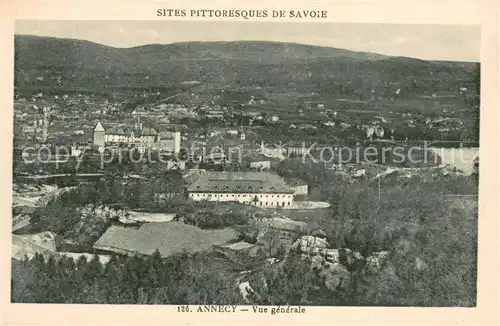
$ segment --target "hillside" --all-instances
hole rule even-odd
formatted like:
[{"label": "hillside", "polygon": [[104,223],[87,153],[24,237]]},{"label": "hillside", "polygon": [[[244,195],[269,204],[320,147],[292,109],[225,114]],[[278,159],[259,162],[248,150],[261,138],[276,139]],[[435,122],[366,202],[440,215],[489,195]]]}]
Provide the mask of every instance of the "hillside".
[{"label": "hillside", "polygon": [[88,69],[93,67],[119,69],[121,65],[129,64],[134,61],[145,70],[153,67],[148,65],[156,63],[161,65],[169,61],[202,60],[240,60],[267,63],[280,63],[285,60],[312,60],[324,58],[330,58],[342,56],[352,58],[367,60],[387,58],[384,56],[371,53],[357,52],[341,49],[301,44],[257,41],[217,42],[185,42],[161,45],[157,44],[147,45],[129,48],[114,48],[87,41],[23,35],[16,35],[15,40],[16,58],[19,65],[33,66],[76,67]]},{"label": "hillside", "polygon": [[305,82],[305,87],[323,84],[334,78],[338,81],[354,81],[359,78],[363,83],[380,84],[386,82],[424,80],[458,80],[468,82],[476,78],[478,65],[474,63],[440,62],[433,62],[401,57],[389,57],[377,54],[358,52],[334,48],[288,43],[253,41],[225,42],[190,42],[161,45],[157,44],[128,48],[114,48],[86,41],[21,35],[16,35],[15,40],[15,61],[16,75],[15,86],[20,87],[74,87],[78,86],[113,87],[160,87],[188,80],[197,80],[217,85],[236,86],[284,87],[291,82]]}]

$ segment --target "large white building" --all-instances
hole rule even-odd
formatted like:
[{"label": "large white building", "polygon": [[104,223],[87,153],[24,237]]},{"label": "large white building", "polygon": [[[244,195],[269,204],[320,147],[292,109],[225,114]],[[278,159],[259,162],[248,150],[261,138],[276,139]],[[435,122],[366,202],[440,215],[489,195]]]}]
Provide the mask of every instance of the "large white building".
[{"label": "large white building", "polygon": [[135,128],[131,128],[115,126],[115,127],[106,130],[99,121],[94,130],[94,144],[98,144],[101,148],[105,144],[111,146],[110,147],[123,145],[136,147],[142,152],[149,148],[175,153],[179,153],[181,144],[181,132],[164,132],[158,133],[154,128],[142,128],[142,124],[136,124]]},{"label": "large white building", "polygon": [[115,144],[132,144],[139,143],[143,144],[147,146],[156,143],[158,139],[158,133],[155,129],[149,128],[139,129],[127,131],[120,127],[116,127],[110,129],[105,132],[105,136],[104,138],[106,143]]},{"label": "large white building", "polygon": [[261,207],[289,207],[293,201],[294,190],[285,183],[282,178],[275,174],[267,172],[216,172],[210,171],[202,174],[187,188],[189,198],[195,201],[200,201],[204,200],[225,202],[234,201],[245,204],[253,205]]}]

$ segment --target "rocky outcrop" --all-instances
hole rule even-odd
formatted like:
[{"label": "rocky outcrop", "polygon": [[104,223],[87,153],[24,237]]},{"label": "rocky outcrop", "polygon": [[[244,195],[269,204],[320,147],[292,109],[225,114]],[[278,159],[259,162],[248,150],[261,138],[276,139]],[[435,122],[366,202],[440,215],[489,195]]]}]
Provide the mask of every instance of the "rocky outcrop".
[{"label": "rocky outcrop", "polygon": [[298,250],[303,253],[319,253],[321,249],[326,249],[328,245],[327,241],[325,239],[317,237],[311,236],[303,236],[297,240],[292,246],[292,249],[297,250]]},{"label": "rocky outcrop", "polygon": [[379,273],[382,268],[388,257],[389,253],[386,251],[381,251],[383,252],[378,252],[374,253],[368,257],[366,259],[366,264],[364,270],[369,273]]},{"label": "rocky outcrop", "polygon": [[96,218],[103,221],[113,220],[126,221],[129,213],[123,210],[117,210],[110,208],[107,206],[101,205],[97,206],[92,204],[88,204],[80,209],[80,213],[81,219],[86,220],[84,219],[91,218]]},{"label": "rocky outcrop", "polygon": [[319,237],[309,236],[304,236],[295,241],[291,249],[298,252],[304,260],[310,259],[312,270],[317,270],[321,276],[325,278],[325,285],[331,290],[336,290],[340,288],[345,288],[349,286],[351,278],[351,274],[346,267],[340,263],[340,251],[337,249],[332,249],[328,248],[329,244],[325,239]]},{"label": "rocky outcrop", "polygon": [[246,282],[243,282],[238,285],[239,291],[245,302],[250,302],[249,297],[255,293],[254,289],[253,289],[248,281],[244,281]]},{"label": "rocky outcrop", "polygon": [[360,253],[347,248],[334,249],[328,248],[329,244],[325,239],[311,236],[303,236],[294,242],[291,249],[298,252],[304,260],[310,259],[311,263],[311,269],[319,271],[320,275],[325,278],[325,284],[329,289],[334,290],[348,287],[351,279],[351,271],[357,270],[361,270],[365,273],[378,273],[381,269],[388,257],[389,253],[384,251],[374,253],[368,257],[363,257]]}]

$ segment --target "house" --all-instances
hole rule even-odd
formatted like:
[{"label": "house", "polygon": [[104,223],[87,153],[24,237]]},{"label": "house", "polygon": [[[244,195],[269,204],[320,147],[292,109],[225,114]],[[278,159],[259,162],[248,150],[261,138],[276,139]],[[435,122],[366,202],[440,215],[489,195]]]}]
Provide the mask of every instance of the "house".
[{"label": "house", "polygon": [[299,124],[299,129],[302,130],[306,129],[307,130],[312,130],[317,129],[317,127],[311,124],[301,124],[300,126]]},{"label": "house", "polygon": [[273,146],[267,145],[263,142],[261,142],[260,148],[258,151],[258,153],[270,158],[277,158],[282,159],[284,158],[286,153],[286,149],[281,146]]},{"label": "house", "polygon": [[[129,145],[138,146],[146,148],[150,148],[159,141],[159,133],[154,128],[142,128],[142,123],[137,123],[134,129],[127,128],[126,126],[122,127],[118,126],[113,127],[107,130],[103,127],[101,123],[99,121],[94,128],[93,133],[94,138],[93,142],[94,146],[104,147],[105,144],[109,146],[124,145]],[[179,145],[180,143],[180,134],[179,136]]]},{"label": "house", "polygon": [[134,133],[132,133],[132,137],[136,136],[135,137],[135,139],[138,139],[140,143],[142,143],[149,147],[151,147],[153,143],[157,142],[158,137],[158,133],[155,129],[151,128],[146,128],[138,130]]},{"label": "house", "polygon": [[151,147],[153,143],[156,143],[158,138],[158,133],[155,129],[151,128],[138,129],[134,130],[126,130],[126,128],[115,127],[108,130],[105,134],[105,142],[115,144],[129,144],[140,143],[148,147]]},{"label": "house", "polygon": [[209,119],[223,119],[224,117],[224,112],[219,110],[210,110],[206,112],[205,117]]},{"label": "house", "polygon": [[248,159],[249,165],[250,168],[260,170],[270,169],[271,165],[271,159],[268,157],[261,154],[257,154],[257,155],[250,156]]},{"label": "house", "polygon": [[304,181],[297,178],[288,178],[284,180],[293,190],[294,191],[294,195],[307,195],[308,193],[308,184]]},{"label": "house", "polygon": [[105,136],[105,142],[108,143],[119,144],[123,144],[128,143],[129,139],[129,138],[126,133],[122,128],[118,127],[115,127],[108,130]]},{"label": "house", "polygon": [[281,177],[275,174],[267,172],[223,172],[207,171],[198,177],[193,183],[188,186],[187,190],[189,198],[195,201],[221,201],[225,202],[232,201],[252,205],[264,207],[289,207],[293,201],[293,195],[294,191],[285,183]]},{"label": "house", "polygon": [[203,156],[203,157],[204,162],[208,162],[218,165],[216,164],[220,164],[227,163],[225,162],[229,159],[227,155],[221,152],[213,152],[215,153],[210,153],[206,155]]},{"label": "house", "polygon": [[160,132],[157,147],[159,150],[174,153],[176,154],[180,152],[181,142],[181,133],[177,131],[173,132],[169,131],[167,132]]},{"label": "house", "polygon": [[70,155],[74,157],[78,157],[82,155],[82,153],[84,153],[87,148],[84,146],[73,145],[72,147],[71,145],[71,150]]},{"label": "house", "polygon": [[286,151],[288,156],[293,155],[303,155],[307,154],[311,151],[310,147],[311,146],[304,143],[300,144],[291,143],[293,144],[288,144]]}]

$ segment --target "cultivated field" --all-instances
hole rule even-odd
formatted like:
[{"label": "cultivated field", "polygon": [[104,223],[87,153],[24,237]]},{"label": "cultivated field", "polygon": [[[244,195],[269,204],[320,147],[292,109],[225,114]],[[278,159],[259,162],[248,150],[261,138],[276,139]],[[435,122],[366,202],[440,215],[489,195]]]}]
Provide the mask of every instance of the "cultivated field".
[{"label": "cultivated field", "polygon": [[162,256],[167,256],[185,251],[192,253],[211,250],[213,245],[220,245],[237,239],[238,234],[235,230],[228,228],[221,230],[203,230],[199,228],[179,222],[171,221],[173,222],[148,223],[144,224],[139,228],[129,228],[118,226],[111,226],[94,245],[95,249],[117,252],[123,254],[129,254],[136,253],[150,255],[158,248]]}]

